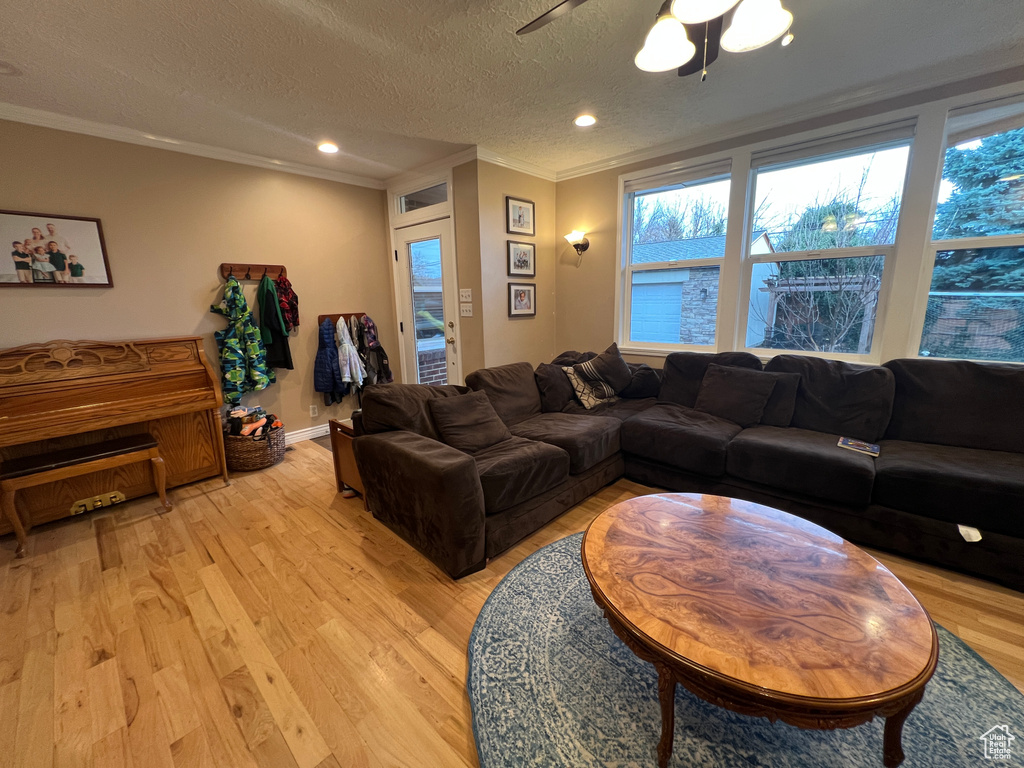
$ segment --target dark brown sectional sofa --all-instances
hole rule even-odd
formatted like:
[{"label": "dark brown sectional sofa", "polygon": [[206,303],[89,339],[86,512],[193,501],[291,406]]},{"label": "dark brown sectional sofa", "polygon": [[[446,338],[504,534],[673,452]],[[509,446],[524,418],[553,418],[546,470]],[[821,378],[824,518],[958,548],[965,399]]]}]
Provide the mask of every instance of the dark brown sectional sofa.
[{"label": "dark brown sectional sofa", "polygon": [[[1024,591],[1024,367],[1011,365],[906,358],[875,367],[794,355],[777,355],[763,368],[759,359],[746,353],[672,353],[661,372],[630,364],[631,384],[620,392],[635,395],[584,409],[560,368],[595,357],[572,352],[534,370],[527,362],[485,369],[466,377],[469,388],[390,385],[367,389],[354,447],[370,510],[455,579],[468,574],[619,476],[659,488],[733,496],[763,503],[808,518],[852,541],[979,576]],[[880,444],[878,459],[836,446],[840,435]],[[458,445],[468,435],[496,443],[466,452],[444,442],[443,433]],[[980,531],[981,541],[967,542],[971,527]],[[457,398],[449,404],[430,404],[441,398]]]}]

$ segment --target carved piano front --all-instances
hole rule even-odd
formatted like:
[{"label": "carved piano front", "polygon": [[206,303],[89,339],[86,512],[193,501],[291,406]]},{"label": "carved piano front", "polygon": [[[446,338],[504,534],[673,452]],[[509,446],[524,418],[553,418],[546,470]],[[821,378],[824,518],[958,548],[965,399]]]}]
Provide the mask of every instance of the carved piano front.
[{"label": "carved piano front", "polygon": [[[112,342],[82,341],[55,341],[0,350],[0,462],[100,442],[123,436],[148,432],[155,437],[165,461],[168,488],[221,474],[227,480],[219,409],[223,402],[217,376],[207,360],[199,336]],[[23,518],[35,525],[68,516],[81,510],[80,500],[120,492],[128,499],[156,492],[149,468],[142,464],[130,464],[19,491],[16,504]],[[8,521],[0,521],[0,533],[11,532]]]}]

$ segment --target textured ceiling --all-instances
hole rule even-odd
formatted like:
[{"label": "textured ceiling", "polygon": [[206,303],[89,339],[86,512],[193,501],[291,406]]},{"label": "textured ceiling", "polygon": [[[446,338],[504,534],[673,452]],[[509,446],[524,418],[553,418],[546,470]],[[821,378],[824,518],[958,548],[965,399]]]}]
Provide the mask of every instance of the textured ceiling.
[{"label": "textured ceiling", "polygon": [[[1024,63],[1024,1],[1013,0],[784,0],[795,16],[796,43],[785,50],[777,45],[746,54],[723,53],[703,85],[696,77],[640,73],[631,61],[662,0],[593,0],[537,32],[517,39],[513,31],[554,4],[556,0],[388,0],[376,3],[335,0],[4,0],[0,58],[23,72],[17,76],[0,76],[0,102],[36,109],[277,160],[385,179],[473,145],[556,172],[687,138],[761,127],[813,112],[828,112],[854,100],[873,99]],[[600,123],[585,131],[570,124],[580,111],[593,111]],[[317,152],[314,145],[325,138],[338,143],[342,152],[329,158]]]}]

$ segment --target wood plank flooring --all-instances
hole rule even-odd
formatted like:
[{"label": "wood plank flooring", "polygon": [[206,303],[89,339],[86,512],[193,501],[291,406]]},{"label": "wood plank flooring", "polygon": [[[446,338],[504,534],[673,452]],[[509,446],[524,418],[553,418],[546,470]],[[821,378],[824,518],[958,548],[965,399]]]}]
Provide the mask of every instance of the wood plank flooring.
[{"label": "wood plank flooring", "polygon": [[[466,648],[473,623],[488,593],[511,568],[539,547],[584,528],[607,505],[651,490],[624,480],[608,487],[491,563],[487,570],[454,583],[364,511],[360,499],[345,500],[335,492],[330,453],[308,441],[287,452],[284,463],[263,472],[238,474],[228,488],[215,479],[172,491],[175,510],[160,516],[155,497],[38,528],[30,535],[29,557],[15,561],[12,537],[0,541],[0,768],[86,766],[121,768],[372,768],[384,766],[476,766],[466,687]],[[1024,690],[1024,594],[894,557],[878,555],[918,596],[937,621],[959,636]]]}]

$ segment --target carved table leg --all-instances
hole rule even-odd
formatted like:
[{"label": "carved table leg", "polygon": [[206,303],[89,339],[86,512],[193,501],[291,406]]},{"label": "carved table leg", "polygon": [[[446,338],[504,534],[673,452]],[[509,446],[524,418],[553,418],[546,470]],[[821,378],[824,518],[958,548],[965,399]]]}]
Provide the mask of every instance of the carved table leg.
[{"label": "carved table leg", "polygon": [[18,542],[16,552],[16,557],[21,558],[25,556],[25,546],[27,539],[26,532],[23,526],[15,505],[15,491],[5,491],[2,492],[0,500],[3,510],[15,533]]},{"label": "carved table leg", "polygon": [[166,471],[164,459],[158,455],[151,457],[151,465],[154,482],[162,505],[166,511],[171,511],[172,505],[167,498],[166,489]]},{"label": "carved table leg", "polygon": [[655,663],[658,674],[658,688],[662,719],[662,731],[657,750],[659,768],[667,768],[672,751],[674,736],[674,713],[676,682],[674,674],[667,666]]},{"label": "carved table leg", "polygon": [[922,688],[914,697],[907,701],[904,707],[892,715],[886,717],[884,732],[884,753],[883,762],[886,768],[895,768],[901,764],[905,757],[901,743],[903,726],[907,718],[916,705],[921,701],[924,692]]}]

